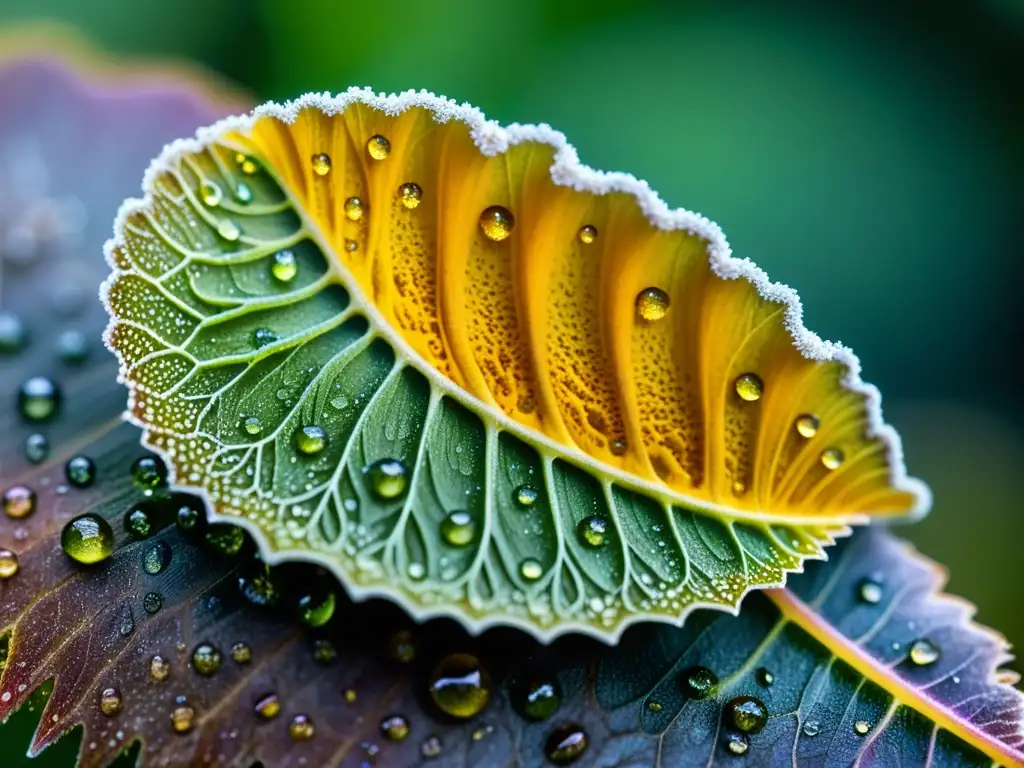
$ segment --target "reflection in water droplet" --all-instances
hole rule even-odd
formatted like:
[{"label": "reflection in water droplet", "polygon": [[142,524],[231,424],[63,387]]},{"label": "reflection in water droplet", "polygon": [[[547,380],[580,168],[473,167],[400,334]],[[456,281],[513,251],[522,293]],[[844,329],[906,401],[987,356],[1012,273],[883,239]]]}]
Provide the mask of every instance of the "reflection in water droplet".
[{"label": "reflection in water droplet", "polygon": [[749,742],[746,736],[741,733],[731,733],[726,735],[725,742],[725,746],[728,752],[734,755],[739,756],[743,755],[749,750]]},{"label": "reflection in water droplet", "polygon": [[329,174],[332,168],[332,159],[327,153],[318,153],[311,156],[311,165],[314,173],[319,176],[323,177]]},{"label": "reflection in water droplet", "polygon": [[285,250],[275,254],[271,268],[271,272],[274,278],[282,282],[288,282],[295,278],[297,274],[297,262],[293,252],[289,250]]},{"label": "reflection in water droplet", "polygon": [[545,743],[545,753],[549,760],[558,765],[568,765],[579,759],[586,751],[588,744],[587,735],[582,726],[575,724],[566,724],[557,728],[550,733]]},{"label": "reflection in water droplet", "polygon": [[775,678],[773,673],[765,667],[760,667],[755,671],[755,676],[759,684],[764,687],[770,687],[774,682]]},{"label": "reflection in water droplet", "polygon": [[262,430],[262,423],[258,417],[253,416],[247,418],[244,422],[244,429],[247,434],[255,436],[259,434]]},{"label": "reflection in water droplet", "polygon": [[401,202],[404,207],[411,210],[418,207],[422,199],[422,190],[416,183],[410,182],[406,182],[401,185],[398,190],[398,195]]},{"label": "reflection in water droplet", "polygon": [[307,741],[313,738],[315,734],[315,727],[313,722],[306,714],[296,714],[293,718],[289,725],[289,734],[294,741]]},{"label": "reflection in water droplet", "polygon": [[767,722],[768,712],[763,702],[756,698],[749,696],[736,696],[725,705],[725,712],[730,723],[739,731],[745,733],[755,733],[761,730]]},{"label": "reflection in water droplet", "polygon": [[251,661],[252,655],[252,651],[250,646],[244,642],[238,641],[233,644],[231,648],[231,656],[233,661],[238,664],[247,664]]},{"label": "reflection in water droplet", "polygon": [[926,666],[934,663],[940,658],[940,649],[934,642],[926,638],[916,640],[910,647],[909,657],[913,664],[920,666]]},{"label": "reflection in water droplet", "polygon": [[701,666],[695,666],[682,671],[680,678],[680,683],[683,693],[688,699],[699,700],[707,697],[713,692],[718,683],[718,676],[708,668]]},{"label": "reflection in water droplet", "polygon": [[241,231],[237,224],[232,219],[224,218],[217,224],[217,231],[220,237],[229,242],[233,242],[238,241],[241,235]]},{"label": "reflection in water droplet", "polygon": [[26,439],[25,448],[25,455],[27,460],[34,464],[42,463],[49,455],[50,447],[47,439],[43,434],[36,433],[31,435]]},{"label": "reflection in water droplet", "polygon": [[809,737],[814,737],[820,733],[820,723],[816,720],[811,720],[804,723],[802,730],[804,734]]},{"label": "reflection in water droplet", "polygon": [[391,458],[384,458],[367,465],[363,470],[368,485],[373,494],[378,498],[386,501],[396,499],[406,491],[408,471],[401,461]]},{"label": "reflection in water droplet", "polygon": [[362,200],[358,197],[353,196],[346,200],[344,206],[344,211],[347,218],[352,221],[359,221],[364,217],[365,211],[365,206]]},{"label": "reflection in water droplet", "polygon": [[110,717],[115,715],[120,711],[122,704],[122,699],[120,693],[115,688],[105,688],[100,695],[100,707],[101,711],[105,716]]},{"label": "reflection in water droplet", "polygon": [[479,220],[479,225],[484,235],[492,241],[501,241],[510,236],[515,226],[515,218],[509,210],[501,206],[490,206],[481,213]]},{"label": "reflection in water droplet", "polygon": [[744,373],[737,378],[734,384],[737,395],[742,399],[746,401],[751,402],[759,400],[763,393],[763,383],[757,375],[752,373]]},{"label": "reflection in water droplet", "polygon": [[27,517],[35,510],[36,500],[36,494],[26,486],[20,485],[14,485],[3,492],[2,501],[4,513],[12,519],[21,519]]},{"label": "reflection in water droplet", "polygon": [[648,322],[654,322],[663,319],[670,308],[670,298],[664,291],[655,287],[649,287],[640,292],[637,296],[635,302],[636,311],[640,318]]},{"label": "reflection in water droplet", "polygon": [[407,736],[409,732],[409,723],[405,718],[399,715],[393,715],[383,719],[380,724],[380,730],[381,734],[390,740],[396,742],[404,740]]},{"label": "reflection in water droplet", "polygon": [[476,524],[471,514],[467,511],[457,510],[448,514],[441,524],[440,530],[445,541],[450,545],[456,547],[465,547],[471,544],[476,536]]},{"label": "reflection in water droplet", "polygon": [[143,558],[143,567],[146,572],[151,575],[155,575],[161,572],[170,564],[172,553],[170,546],[165,542],[158,542],[146,549]]},{"label": "reflection in water droplet", "polygon": [[598,233],[597,229],[592,225],[584,225],[578,232],[578,238],[581,243],[586,244],[592,244],[597,239]]},{"label": "reflection in water droplet", "polygon": [[5,548],[0,548],[0,579],[8,579],[16,575],[19,569],[19,564],[17,556],[13,551]]},{"label": "reflection in water droplet", "polygon": [[840,449],[834,448],[828,448],[822,452],[820,459],[822,464],[829,470],[834,470],[839,468],[842,464],[844,460],[844,454]]},{"label": "reflection in water droplet", "polygon": [[578,535],[584,544],[591,548],[598,548],[604,546],[607,541],[607,535],[609,524],[608,519],[598,515],[593,515],[583,519],[579,524],[577,528]]},{"label": "reflection in water droplet", "polygon": [[195,714],[194,709],[190,706],[184,704],[173,709],[170,716],[172,728],[177,734],[185,734],[192,730]]},{"label": "reflection in water droplet", "polygon": [[214,182],[209,180],[204,180],[200,186],[200,195],[204,204],[209,207],[216,207],[221,203],[223,196],[221,188]]},{"label": "reflection in water droplet", "polygon": [[90,486],[94,483],[96,476],[96,468],[92,458],[80,455],[72,458],[68,461],[65,467],[65,473],[68,483],[73,486],[79,488],[85,488]]},{"label": "reflection in water droplet", "polygon": [[518,713],[527,720],[538,722],[548,718],[559,708],[561,701],[561,688],[556,678],[540,670],[530,668],[514,677],[509,686],[511,703]]},{"label": "reflection in water droplet", "polygon": [[327,437],[325,430],[318,426],[307,426],[296,432],[295,440],[298,450],[307,455],[315,455],[324,449]]},{"label": "reflection in water droplet", "polygon": [[143,599],[143,607],[146,612],[151,615],[157,613],[161,608],[163,604],[163,597],[159,593],[153,592],[148,592]]},{"label": "reflection in water droplet", "polygon": [[416,656],[416,647],[412,633],[408,630],[399,630],[391,636],[389,644],[389,651],[392,658],[403,663],[408,663],[414,660]]},{"label": "reflection in water droplet", "polygon": [[159,655],[154,655],[149,662],[149,672],[151,679],[158,682],[166,680],[170,673],[170,663],[163,657]]},{"label": "reflection in water droplet", "polygon": [[318,590],[317,594],[310,593],[301,596],[298,601],[298,611],[300,620],[307,626],[317,628],[324,626],[334,615],[336,600],[334,590]]},{"label": "reflection in water droplet", "polygon": [[431,735],[422,742],[420,748],[421,756],[428,760],[439,756],[442,751],[442,744],[440,740],[437,736]]},{"label": "reflection in water droplet", "polygon": [[371,137],[367,143],[367,151],[371,158],[378,161],[386,159],[390,153],[391,147],[389,140],[385,137],[379,134]]},{"label": "reflection in water droplet", "polygon": [[281,708],[280,702],[276,694],[271,693],[263,696],[256,702],[254,709],[257,716],[263,720],[271,720],[280,714]]},{"label": "reflection in water droplet", "polygon": [[222,660],[222,656],[220,650],[215,646],[209,643],[204,642],[197,645],[192,654],[191,659],[193,669],[199,674],[205,677],[213,676],[221,666]]},{"label": "reflection in water droplet", "polygon": [[57,414],[61,401],[61,392],[55,382],[45,377],[36,376],[30,378],[23,382],[19,390],[18,399],[19,411],[24,419],[31,422],[41,422],[50,420]]},{"label": "reflection in water droplet", "polygon": [[536,502],[539,495],[536,489],[528,485],[521,485],[515,492],[515,500],[518,505],[525,508],[532,507]]},{"label": "reflection in water droplet", "polygon": [[856,733],[860,735],[864,735],[868,733],[871,729],[871,725],[868,721],[864,720],[858,720],[854,726]]},{"label": "reflection in water droplet", "polygon": [[61,545],[65,553],[74,560],[83,564],[93,564],[98,563],[110,557],[114,550],[114,533],[106,520],[92,513],[87,513],[73,519],[66,524],[61,534]]},{"label": "reflection in water droplet", "polygon": [[815,436],[820,426],[820,421],[815,415],[809,414],[802,414],[795,421],[795,428],[798,434],[803,437],[809,439]]},{"label": "reflection in water droplet", "polygon": [[871,604],[876,604],[880,602],[883,596],[883,587],[881,583],[872,579],[864,579],[859,583],[858,593],[862,601]]},{"label": "reflection in water droplet", "polygon": [[469,654],[457,653],[445,657],[434,669],[431,675],[429,688],[432,699],[443,712],[458,718],[470,718],[480,713],[490,700],[491,692],[490,677],[477,658]]}]

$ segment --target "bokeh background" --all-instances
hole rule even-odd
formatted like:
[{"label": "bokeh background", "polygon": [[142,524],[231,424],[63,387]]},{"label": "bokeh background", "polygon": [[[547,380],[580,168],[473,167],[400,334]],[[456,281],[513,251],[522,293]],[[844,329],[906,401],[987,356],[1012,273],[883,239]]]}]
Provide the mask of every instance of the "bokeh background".
[{"label": "bokeh background", "polygon": [[[501,3],[458,0],[367,2],[323,0],[2,0],[0,31],[15,23],[44,19],[72,25],[102,50],[128,57],[190,60],[236,84],[261,101],[360,84],[386,91],[423,88],[473,103],[501,122],[547,122],[565,132],[585,162],[601,169],[626,170],[648,180],[670,204],[700,211],[723,226],[737,255],[752,257],[774,277],[797,288],[804,300],[807,324],[826,338],[844,341],[860,353],[866,377],[884,391],[887,418],[903,433],[910,471],[932,484],[936,502],[932,516],[902,533],[951,571],[950,589],[979,605],[978,617],[1024,647],[1024,585],[1018,569],[1024,526],[1024,351],[1021,300],[1024,278],[1024,5],[1016,0],[879,0],[850,4],[789,0],[775,2],[608,0],[517,0]],[[25,739],[0,731],[5,766],[20,765],[31,712],[11,723]],[[67,765],[76,748],[66,741],[30,765]]]}]

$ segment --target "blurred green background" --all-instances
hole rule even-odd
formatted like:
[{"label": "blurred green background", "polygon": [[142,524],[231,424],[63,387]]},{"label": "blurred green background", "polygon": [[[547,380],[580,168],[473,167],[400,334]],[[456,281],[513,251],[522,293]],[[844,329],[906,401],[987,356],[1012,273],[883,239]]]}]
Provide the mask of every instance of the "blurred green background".
[{"label": "blurred green background", "polygon": [[[979,619],[1024,646],[1024,603],[1015,567],[1024,526],[1024,421],[1020,298],[1024,274],[1024,5],[1014,0],[861,2],[854,8],[818,2],[651,2],[643,0],[523,0],[492,5],[468,0],[392,0],[388,3],[317,0],[3,0],[0,24],[47,18],[74,25],[103,50],[136,56],[189,59],[219,73],[265,101],[359,84],[386,91],[423,88],[473,103],[501,122],[547,122],[565,132],[585,163],[604,169],[625,170],[649,181],[671,205],[698,210],[723,226],[737,255],[750,257],[803,296],[809,328],[852,346],[862,358],[866,377],[885,392],[886,416],[903,433],[910,470],[931,483],[936,497],[933,514],[904,534],[952,571],[950,588],[979,605]],[[65,742],[31,765],[65,765],[76,747]],[[23,749],[4,749],[4,766],[21,765]],[[29,728],[31,713],[21,713],[19,729]]]}]

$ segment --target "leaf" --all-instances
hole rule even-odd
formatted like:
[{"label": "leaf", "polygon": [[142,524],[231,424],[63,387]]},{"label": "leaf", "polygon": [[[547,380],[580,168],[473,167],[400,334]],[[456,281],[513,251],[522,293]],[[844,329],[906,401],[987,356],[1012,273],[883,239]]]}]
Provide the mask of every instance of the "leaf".
[{"label": "leaf", "polygon": [[145,179],[146,199],[124,207],[108,250],[108,343],[121,359],[131,418],[146,430],[144,442],[169,460],[179,487],[202,490],[218,519],[236,521],[256,537],[269,561],[310,560],[331,569],[355,599],[386,594],[418,617],[454,615],[475,630],[511,623],[546,639],[570,630],[612,638],[641,617],[679,623],[699,605],[733,611],[752,588],[774,586],[855,524],[876,517],[921,514],[928,504],[927,488],[905,476],[897,435],[881,422],[878,391],[860,381],[854,355],[803,330],[797,297],[745,261],[734,260],[717,226],[686,211],[672,211],[632,176],[599,174],[578,165],[573,149],[547,127],[501,129],[470,108],[421,94],[382,98],[355,89],[335,99],[314,96],[215,126],[168,148]]}]

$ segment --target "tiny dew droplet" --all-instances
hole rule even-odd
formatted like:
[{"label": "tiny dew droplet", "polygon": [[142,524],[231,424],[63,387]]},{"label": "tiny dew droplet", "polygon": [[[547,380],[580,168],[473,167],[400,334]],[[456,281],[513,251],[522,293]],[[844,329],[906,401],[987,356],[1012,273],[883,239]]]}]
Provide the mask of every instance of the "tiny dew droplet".
[{"label": "tiny dew droplet", "polygon": [[662,711],[663,705],[659,702],[655,700],[650,700],[647,705],[647,709],[652,712],[656,713]]},{"label": "tiny dew droplet", "polygon": [[587,546],[591,548],[598,548],[603,546],[607,543],[608,519],[598,515],[593,515],[585,518],[578,524],[577,531],[582,542]]},{"label": "tiny dew droplet", "polygon": [[152,680],[159,682],[166,680],[170,673],[170,663],[163,657],[159,655],[154,655],[149,662],[149,673]]},{"label": "tiny dew droplet", "polygon": [[298,601],[298,607],[299,617],[304,625],[314,628],[323,627],[334,615],[336,600],[334,592],[331,588],[322,591],[318,590],[316,594],[308,593],[301,596]]},{"label": "tiny dew droplet", "polygon": [[276,694],[271,693],[263,696],[256,702],[254,709],[257,716],[261,719],[266,721],[275,718],[280,714],[281,706],[279,699]]},{"label": "tiny dew droplet", "polygon": [[926,666],[934,663],[940,658],[940,651],[937,645],[927,638],[922,638],[914,641],[910,648],[909,657],[912,663],[918,666]]},{"label": "tiny dew droplet", "polygon": [[271,272],[274,278],[281,282],[288,282],[295,278],[297,274],[297,262],[294,253],[288,250],[278,252],[274,255],[271,267]]},{"label": "tiny dew droplet", "polygon": [[510,685],[510,700],[517,712],[525,719],[536,722],[546,720],[557,710],[561,703],[561,689],[556,678],[535,669],[526,671],[514,677]]},{"label": "tiny dew droplet", "polygon": [[330,156],[326,153],[318,153],[311,156],[311,163],[313,172],[318,176],[324,177],[329,174],[332,168],[332,161]]},{"label": "tiny dew droplet", "polygon": [[19,390],[18,399],[19,411],[24,419],[31,422],[41,422],[50,420],[56,415],[60,407],[61,395],[59,387],[49,378],[38,376],[30,378],[23,382]]},{"label": "tiny dew droplet", "polygon": [[854,728],[857,734],[862,735],[866,735],[871,729],[871,725],[868,721],[864,720],[859,720],[855,723]]},{"label": "tiny dew droplet", "polygon": [[389,140],[385,137],[379,134],[371,137],[367,143],[367,149],[369,156],[375,160],[383,160],[387,158],[390,152],[391,146]]},{"label": "tiny dew droplet", "polygon": [[613,456],[622,456],[628,451],[628,445],[626,441],[622,439],[614,439],[609,444],[609,449]]},{"label": "tiny dew droplet", "polygon": [[598,230],[592,225],[586,225],[581,227],[577,235],[580,242],[586,245],[592,244],[598,238]]},{"label": "tiny dew droplet", "polygon": [[719,681],[717,675],[709,669],[702,666],[695,666],[684,670],[680,677],[680,683],[684,694],[688,699],[697,700],[704,699],[713,692]]},{"label": "tiny dew droplet", "polygon": [[820,723],[816,720],[811,720],[804,723],[802,730],[804,734],[809,737],[813,737],[818,735],[820,731]]},{"label": "tiny dew droplet", "polygon": [[279,340],[278,334],[269,328],[261,327],[253,330],[253,345],[257,348],[261,348],[273,344]]},{"label": "tiny dew droplet", "polygon": [[831,470],[838,469],[842,464],[845,458],[843,452],[837,448],[827,448],[822,453],[820,457],[821,462],[826,469]]},{"label": "tiny dew droplet", "polygon": [[560,726],[551,732],[545,742],[545,754],[550,761],[558,765],[568,765],[579,759],[586,751],[588,744],[588,739],[585,730],[579,725],[571,723]]},{"label": "tiny dew droplet", "polygon": [[881,583],[872,579],[863,579],[859,585],[858,591],[860,599],[864,602],[871,604],[878,604],[881,600],[883,596],[883,588]]},{"label": "tiny dew droplet", "polygon": [[3,509],[5,514],[12,519],[21,519],[27,517],[35,510],[36,502],[36,494],[26,486],[20,485],[15,485],[4,491],[2,498]]},{"label": "tiny dew droplet", "polygon": [[220,237],[229,242],[235,242],[241,237],[241,231],[237,224],[232,219],[224,218],[217,224],[217,231]]},{"label": "tiny dew droplet", "polygon": [[363,470],[370,489],[377,498],[386,501],[392,500],[401,496],[406,490],[408,473],[404,464],[397,459],[389,458],[384,458],[367,465]]},{"label": "tiny dew droplet", "polygon": [[521,576],[528,581],[536,581],[542,577],[545,572],[542,565],[537,559],[529,558],[521,562],[520,569]]},{"label": "tiny dew droplet", "polygon": [[240,181],[235,188],[234,195],[237,201],[243,205],[247,205],[253,201],[253,193],[250,187],[246,184]]},{"label": "tiny dew droplet", "polygon": [[731,733],[726,735],[725,744],[727,751],[731,754],[738,756],[745,755],[749,748],[749,741],[745,735],[741,733]]},{"label": "tiny dew droplet", "polygon": [[491,683],[489,675],[476,657],[462,652],[446,656],[434,669],[430,677],[429,691],[434,702],[442,711],[454,717],[465,719],[476,716],[484,709],[491,697]]},{"label": "tiny dew droplet", "polygon": [[752,696],[737,696],[730,700],[725,706],[729,721],[738,731],[745,733],[755,733],[761,730],[767,722],[768,712],[763,702]]},{"label": "tiny dew droplet", "polygon": [[148,592],[143,599],[143,605],[144,609],[148,614],[152,615],[158,612],[161,608],[163,604],[163,597],[159,593],[153,592]]},{"label": "tiny dew droplet", "polygon": [[143,556],[143,568],[149,575],[155,575],[163,571],[171,561],[172,553],[170,546],[165,542],[160,541],[154,544],[146,550]]},{"label": "tiny dew droplet", "polygon": [[380,724],[380,731],[382,735],[391,741],[396,742],[404,740],[408,736],[409,730],[409,724],[407,720],[400,715],[393,715],[383,719]]},{"label": "tiny dew droplet", "polygon": [[253,436],[260,434],[262,430],[262,423],[258,417],[253,416],[245,419],[243,426],[246,433]]},{"label": "tiny dew droplet", "polygon": [[0,579],[6,580],[16,575],[19,569],[19,564],[17,556],[14,552],[5,548],[0,548]]},{"label": "tiny dew droplet", "polygon": [[752,402],[759,400],[762,396],[763,392],[763,382],[756,374],[750,373],[745,373],[736,378],[734,384],[735,390],[738,396],[745,401]]},{"label": "tiny dew droplet", "polygon": [[114,534],[109,524],[104,518],[92,513],[86,513],[73,519],[66,524],[61,534],[61,546],[65,553],[75,561],[86,565],[98,563],[110,557],[114,550]]},{"label": "tiny dew droplet", "polygon": [[258,170],[258,165],[254,159],[241,153],[236,153],[235,158],[236,163],[243,173],[247,175],[254,175]]},{"label": "tiny dew droplet", "polygon": [[670,308],[670,300],[668,295],[660,289],[655,287],[648,287],[640,292],[637,296],[635,302],[636,311],[640,318],[648,322],[654,322],[663,319]]},{"label": "tiny dew droplet", "polygon": [[507,209],[501,206],[490,206],[481,213],[479,220],[480,229],[487,238],[493,241],[501,241],[510,236],[515,226],[515,220],[513,214]]},{"label": "tiny dew droplet", "polygon": [[71,485],[80,488],[85,488],[91,486],[95,480],[96,474],[96,468],[94,463],[91,458],[80,455],[70,459],[65,466],[65,474],[68,481]]},{"label": "tiny dew droplet", "polygon": [[518,505],[525,508],[532,507],[536,502],[539,495],[536,489],[528,485],[524,485],[515,490],[515,500]]},{"label": "tiny dew droplet", "polygon": [[345,251],[350,253],[355,252],[358,248],[358,243],[354,240],[346,238],[344,244]]},{"label": "tiny dew droplet", "polygon": [[326,442],[326,433],[323,428],[313,425],[304,427],[297,432],[295,437],[296,445],[299,451],[307,455],[314,455],[320,452],[324,449]]},{"label": "tiny dew droplet", "polygon": [[419,185],[413,182],[407,182],[400,185],[398,191],[398,195],[401,202],[404,207],[411,210],[418,207],[422,199],[422,190]]},{"label": "tiny dew droplet", "polygon": [[210,643],[204,642],[196,646],[192,653],[191,660],[193,669],[199,674],[205,677],[209,677],[216,673],[221,666],[222,658],[220,650],[215,646]]},{"label": "tiny dew droplet", "polygon": [[293,718],[289,725],[289,734],[294,741],[307,741],[312,739],[315,734],[315,726],[312,720],[306,714],[297,714]]},{"label": "tiny dew droplet", "polygon": [[442,751],[442,744],[440,740],[437,736],[431,735],[422,742],[420,748],[420,752],[423,757],[427,759],[431,759],[439,756]]},{"label": "tiny dew droplet", "polygon": [[765,667],[760,667],[755,671],[755,676],[759,684],[764,687],[770,687],[774,682],[775,678],[773,673]]},{"label": "tiny dew droplet", "polygon": [[798,416],[794,423],[797,433],[802,437],[809,439],[815,436],[820,426],[820,421],[817,416],[810,414],[803,414]]},{"label": "tiny dew droplet", "polygon": [[46,437],[38,433],[30,435],[26,440],[25,447],[25,455],[28,461],[34,464],[38,464],[44,461],[48,457],[50,449],[49,443]]},{"label": "tiny dew droplet", "polygon": [[358,221],[363,218],[365,211],[365,207],[362,201],[359,197],[354,196],[348,198],[345,202],[344,207],[344,211],[347,218],[352,221]]},{"label": "tiny dew droplet", "polygon": [[223,195],[220,187],[215,182],[208,180],[204,180],[200,187],[200,192],[201,198],[204,204],[209,207],[216,207],[221,203]]},{"label": "tiny dew droplet", "polygon": [[244,642],[238,641],[231,646],[231,656],[234,662],[238,664],[246,664],[250,662],[252,658],[252,651],[250,646]]},{"label": "tiny dew droplet", "polygon": [[441,524],[440,530],[445,541],[450,545],[456,547],[465,547],[470,545],[476,537],[476,525],[472,515],[466,510],[457,510],[448,514]]},{"label": "tiny dew droplet", "polygon": [[195,712],[191,706],[185,705],[174,707],[170,716],[172,728],[177,734],[185,734],[192,730]]}]

